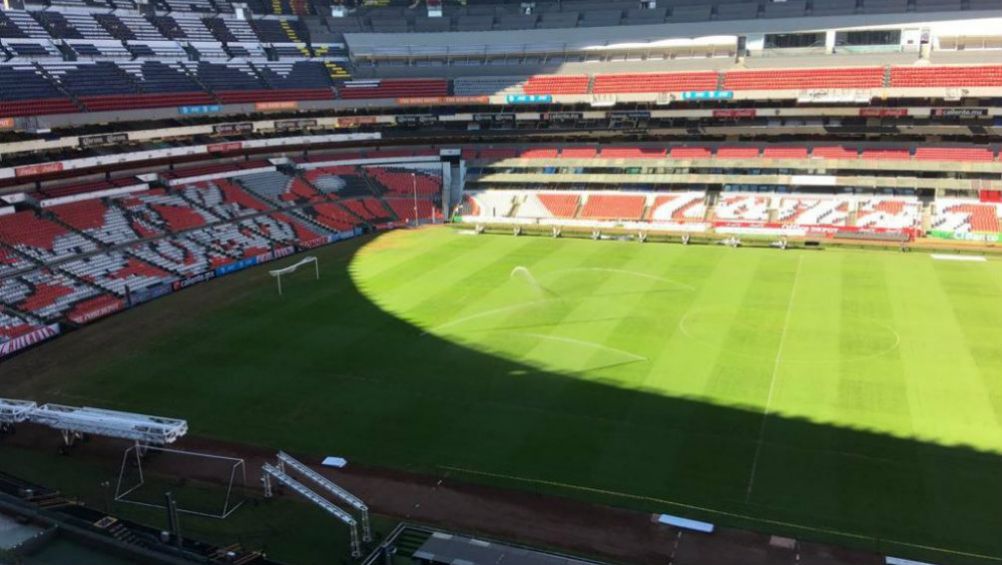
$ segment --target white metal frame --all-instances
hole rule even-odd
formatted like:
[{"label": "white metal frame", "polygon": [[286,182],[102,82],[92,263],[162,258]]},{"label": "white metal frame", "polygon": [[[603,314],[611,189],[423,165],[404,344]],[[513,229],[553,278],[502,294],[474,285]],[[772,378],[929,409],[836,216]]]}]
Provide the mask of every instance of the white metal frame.
[{"label": "white metal frame", "polygon": [[318,259],[314,256],[307,256],[294,264],[280,269],[270,270],[269,274],[277,280],[278,293],[280,296],[283,294],[282,289],[281,276],[285,274],[289,274],[293,273],[301,267],[312,262],[315,268],[315,276],[318,281],[320,277]]},{"label": "white metal frame", "polygon": [[37,407],[37,403],[30,401],[12,399],[0,398],[0,424],[16,424],[26,421]]},{"label": "white metal frame", "polygon": [[277,457],[279,462],[278,468],[284,472],[286,466],[291,468],[323,489],[338,499],[346,503],[360,513],[362,525],[363,541],[368,543],[372,539],[368,509],[366,504],[359,498],[286,453],[279,450]]},{"label": "white metal frame", "polygon": [[[129,495],[133,493],[145,485],[145,476],[143,470],[143,457],[152,454],[169,454],[221,462],[230,464],[225,497],[221,511],[216,514],[178,507],[177,511],[182,513],[220,519],[225,519],[242,506],[245,501],[241,500],[231,504],[234,486],[246,487],[246,468],[244,459],[211,454],[159,447],[142,446],[138,444],[125,449],[115,490],[114,501],[155,508],[166,509],[165,505],[129,499]],[[126,471],[130,461],[134,461],[138,475],[138,482],[130,486],[126,484]]]},{"label": "white metal frame", "polygon": [[146,445],[168,445],[187,434],[188,426],[185,420],[168,418],[118,411],[86,407],[75,407],[49,403],[35,408],[29,413],[28,420],[60,431],[66,444],[71,445],[74,440],[88,434],[129,440]]},{"label": "white metal frame", "polygon": [[280,468],[265,462],[262,466],[262,475],[261,479],[267,499],[273,496],[271,480],[273,479],[284,485],[338,519],[349,527],[352,556],[356,558],[361,557],[361,546],[358,536],[357,523],[353,516],[286,473]]}]

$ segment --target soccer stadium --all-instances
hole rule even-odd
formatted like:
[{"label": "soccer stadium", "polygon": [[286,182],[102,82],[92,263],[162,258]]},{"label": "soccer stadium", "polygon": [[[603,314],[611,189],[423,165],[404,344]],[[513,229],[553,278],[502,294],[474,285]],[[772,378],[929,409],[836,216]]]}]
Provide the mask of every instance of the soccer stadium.
[{"label": "soccer stadium", "polygon": [[995,0],[4,0],[0,12],[0,565],[328,565],[614,565],[1002,565],[1002,2]]}]

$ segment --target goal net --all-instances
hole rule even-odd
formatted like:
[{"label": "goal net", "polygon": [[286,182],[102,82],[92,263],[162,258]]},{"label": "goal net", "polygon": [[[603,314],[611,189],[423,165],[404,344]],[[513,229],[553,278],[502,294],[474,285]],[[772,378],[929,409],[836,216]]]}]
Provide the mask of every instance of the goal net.
[{"label": "goal net", "polygon": [[269,273],[277,282],[278,295],[282,295],[283,291],[282,282],[282,277],[290,275],[294,273],[298,270],[312,263],[314,267],[316,281],[319,280],[319,267],[317,258],[314,256],[307,256],[294,264],[283,268],[269,271]]}]

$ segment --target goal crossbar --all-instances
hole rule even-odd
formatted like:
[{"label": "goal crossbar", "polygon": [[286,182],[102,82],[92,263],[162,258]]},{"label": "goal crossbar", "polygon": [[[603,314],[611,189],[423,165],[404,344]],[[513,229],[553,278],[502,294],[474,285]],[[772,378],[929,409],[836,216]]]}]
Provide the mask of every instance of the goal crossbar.
[{"label": "goal crossbar", "polygon": [[282,296],[282,284],[281,279],[282,275],[286,275],[294,273],[300,268],[311,263],[314,264],[316,280],[319,280],[319,266],[317,258],[314,256],[307,256],[296,263],[283,268],[270,270],[269,273],[272,277],[276,278],[279,296]]}]

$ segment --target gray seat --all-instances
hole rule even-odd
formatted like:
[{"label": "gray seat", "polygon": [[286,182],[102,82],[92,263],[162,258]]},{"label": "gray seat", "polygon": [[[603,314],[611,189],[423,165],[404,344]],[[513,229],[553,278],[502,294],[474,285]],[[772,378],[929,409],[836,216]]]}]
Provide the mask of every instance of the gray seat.
[{"label": "gray seat", "polygon": [[672,8],[671,15],[666,19],[673,23],[696,22],[706,21],[710,19],[712,6],[708,5],[702,6],[680,6]]},{"label": "gray seat", "polygon": [[764,5],[763,18],[800,17],[804,16],[806,9],[806,0],[790,0],[786,2],[771,2]]},{"label": "gray seat", "polygon": [[603,10],[599,11],[586,11],[582,13],[582,18],[580,25],[584,27],[591,27],[612,26],[619,25],[622,18],[622,12],[618,10]]},{"label": "gray seat", "polygon": [[863,13],[870,14],[899,13],[907,12],[907,0],[865,0],[862,9]]},{"label": "gray seat", "polygon": [[653,9],[647,9],[635,8],[629,9],[626,13],[626,19],[628,23],[659,23],[663,22],[667,14],[667,8],[663,6]]},{"label": "gray seat", "polygon": [[467,15],[457,17],[457,31],[488,31],[493,28],[494,20],[493,15]]},{"label": "gray seat", "polygon": [[537,28],[557,29],[560,28],[571,28],[576,27],[580,14],[577,12],[561,12],[557,13],[547,13],[542,15],[540,21],[537,25]]},{"label": "gray seat", "polygon": [[[961,0],[916,0],[915,5],[915,10],[918,12],[935,12],[958,11],[962,9],[962,4]],[[1002,5],[997,3],[996,4],[996,8]]]},{"label": "gray seat", "polygon": [[451,30],[451,20],[446,17],[431,18],[425,17],[421,17],[414,20],[414,30],[417,32],[443,32]]},{"label": "gray seat", "polygon": [[392,33],[408,32],[408,21],[402,18],[373,18],[370,20],[373,32]]},{"label": "gray seat", "polygon": [[855,13],[856,9],[856,4],[855,0],[813,0],[812,15],[820,16],[833,15],[845,15]]},{"label": "gray seat", "polygon": [[753,19],[757,17],[759,9],[759,5],[755,3],[744,3],[740,4],[721,4],[716,7],[718,20],[738,20]]},{"label": "gray seat", "polygon": [[504,15],[499,17],[497,22],[494,26],[496,30],[508,30],[531,29],[535,28],[538,17],[537,15]]}]

